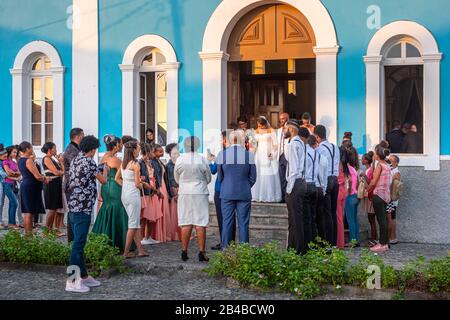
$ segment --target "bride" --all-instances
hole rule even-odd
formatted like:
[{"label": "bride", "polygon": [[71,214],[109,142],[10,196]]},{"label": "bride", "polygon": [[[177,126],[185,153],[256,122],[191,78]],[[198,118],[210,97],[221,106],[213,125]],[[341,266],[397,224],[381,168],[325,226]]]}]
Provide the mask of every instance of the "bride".
[{"label": "bride", "polygon": [[255,162],[257,170],[257,180],[252,189],[252,197],[254,202],[280,202],[282,198],[281,189],[281,185],[278,170],[277,151],[278,149],[276,131],[272,129],[268,120],[264,116],[260,116],[257,121],[258,127],[254,133],[254,138],[256,143],[255,154]]}]

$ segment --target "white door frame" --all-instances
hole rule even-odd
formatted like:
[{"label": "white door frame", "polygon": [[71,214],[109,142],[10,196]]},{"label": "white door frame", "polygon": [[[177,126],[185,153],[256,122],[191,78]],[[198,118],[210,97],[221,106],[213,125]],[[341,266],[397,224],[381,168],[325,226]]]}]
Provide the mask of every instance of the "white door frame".
[{"label": "white door frame", "polygon": [[299,10],[309,21],[315,34],[316,44],[314,51],[316,55],[316,96],[317,122],[326,126],[329,130],[329,141],[337,142],[337,56],[339,49],[335,28],[332,20],[328,12],[320,0],[285,0],[281,1],[271,0],[223,0],[214,12],[207,25],[204,36],[202,50],[199,54],[203,64],[203,141],[204,149],[218,150],[221,144],[220,131],[227,128],[227,63],[230,55],[226,52],[229,38],[237,22],[250,11],[262,5],[271,4],[287,4]]}]

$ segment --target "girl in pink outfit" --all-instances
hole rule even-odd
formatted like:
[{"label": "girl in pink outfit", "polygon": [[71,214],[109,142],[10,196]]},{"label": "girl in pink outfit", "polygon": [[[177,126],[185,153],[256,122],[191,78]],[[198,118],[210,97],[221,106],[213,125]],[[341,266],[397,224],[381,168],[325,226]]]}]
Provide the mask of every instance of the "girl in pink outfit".
[{"label": "girl in pink outfit", "polygon": [[387,219],[387,206],[391,200],[390,196],[391,172],[389,165],[385,161],[390,153],[388,149],[378,145],[375,150],[375,159],[378,163],[374,172],[372,180],[368,188],[369,193],[373,190],[373,197],[372,199],[375,212],[380,229],[380,239],[379,243],[370,249],[372,252],[381,253],[389,250],[388,228]]},{"label": "girl in pink outfit", "polygon": [[142,195],[141,228],[143,239],[141,243],[144,245],[150,245],[159,243],[159,241],[153,239],[151,236],[154,232],[157,221],[163,216],[157,193],[158,193],[156,186],[154,174],[154,170],[149,161],[154,158],[153,148],[150,144],[144,143],[141,148],[142,158],[140,162],[142,179],[149,184],[149,188],[145,190]]},{"label": "girl in pink outfit", "polygon": [[348,155],[347,151],[345,147],[340,148],[341,159],[339,165],[339,172],[338,179],[339,189],[337,207],[336,215],[337,217],[337,248],[343,249],[345,247],[344,232],[344,210],[347,196],[349,193],[349,188],[352,185],[349,183],[350,175],[348,167]]},{"label": "girl in pink outfit", "polygon": [[155,227],[156,229],[154,233],[155,237],[153,238],[161,242],[165,242],[178,240],[174,238],[172,230],[176,229],[174,226],[177,222],[172,217],[170,212],[169,195],[166,182],[167,178],[167,172],[165,166],[160,159],[164,154],[164,149],[159,145],[155,145],[154,153],[155,157],[151,163],[153,167],[156,179],[157,187],[159,191],[159,202],[160,206],[163,216],[157,223]]}]

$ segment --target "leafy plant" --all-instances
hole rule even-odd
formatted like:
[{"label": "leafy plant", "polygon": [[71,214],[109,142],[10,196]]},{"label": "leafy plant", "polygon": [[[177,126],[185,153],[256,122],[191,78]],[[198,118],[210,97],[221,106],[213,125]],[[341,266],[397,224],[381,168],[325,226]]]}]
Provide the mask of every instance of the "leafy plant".
[{"label": "leafy plant", "polygon": [[[57,241],[57,238],[54,233],[44,231],[43,235],[35,235],[24,236],[18,231],[13,230],[8,232],[3,239],[0,239],[0,261],[27,264],[31,263],[48,265],[68,265],[70,256],[71,246]],[[119,253],[118,249],[111,246],[109,238],[105,235],[90,234],[84,251],[87,268],[94,276],[98,276],[101,272],[110,269],[116,269],[120,272],[126,271],[123,258]]]},{"label": "leafy plant", "polygon": [[450,291],[450,253],[446,258],[433,260],[427,264],[424,257],[419,257],[407,263],[403,270],[396,270],[391,266],[386,265],[379,255],[371,253],[368,249],[363,249],[358,260],[355,264],[351,264],[344,251],[333,248],[324,243],[310,244],[310,249],[307,254],[300,256],[291,250],[281,250],[278,243],[271,243],[260,247],[252,246],[248,244],[232,245],[222,252],[218,253],[213,256],[207,269],[208,274],[213,276],[222,275],[233,278],[243,286],[253,286],[263,288],[274,288],[291,293],[303,299],[311,298],[322,293],[324,285],[332,285],[340,290],[344,284],[365,287],[369,276],[367,272],[369,266],[374,265],[380,267],[382,288],[394,288],[398,290],[392,299],[403,299],[405,290],[410,289],[434,292]]}]

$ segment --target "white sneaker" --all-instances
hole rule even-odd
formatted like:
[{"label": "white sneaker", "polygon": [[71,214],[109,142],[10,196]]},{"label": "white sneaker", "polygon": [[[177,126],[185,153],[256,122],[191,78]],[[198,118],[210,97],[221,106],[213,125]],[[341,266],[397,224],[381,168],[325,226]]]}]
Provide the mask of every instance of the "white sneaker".
[{"label": "white sneaker", "polygon": [[145,239],[141,240],[141,245],[150,245],[154,243],[150,240],[151,238],[149,239]]},{"label": "white sneaker", "polygon": [[150,243],[151,244],[159,244],[160,242],[150,237],[148,240]]},{"label": "white sneaker", "polygon": [[83,283],[79,280],[77,281],[72,282],[70,281],[66,281],[66,286],[65,290],[68,292],[82,293],[86,293],[90,291],[90,288],[82,284]]},{"label": "white sneaker", "polygon": [[81,279],[81,283],[82,285],[90,288],[91,287],[97,287],[101,285],[101,281],[100,283],[99,281],[94,279],[93,277],[89,276],[87,277],[89,278]]}]

